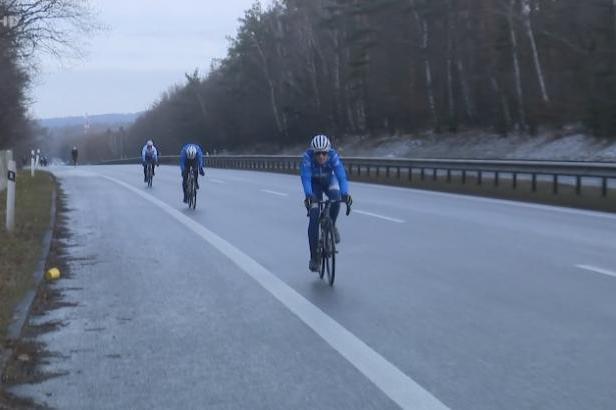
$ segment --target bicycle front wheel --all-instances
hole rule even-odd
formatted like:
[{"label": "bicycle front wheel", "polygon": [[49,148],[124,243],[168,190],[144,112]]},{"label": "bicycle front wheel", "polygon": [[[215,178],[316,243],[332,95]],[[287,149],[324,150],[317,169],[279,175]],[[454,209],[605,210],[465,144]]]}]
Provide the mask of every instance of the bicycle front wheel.
[{"label": "bicycle front wheel", "polygon": [[150,188],[152,187],[153,175],[153,170],[151,165],[148,165],[147,172],[147,182],[148,188]]},{"label": "bicycle front wheel", "polygon": [[335,279],[336,259],[336,253],[334,236],[333,229],[329,228],[323,232],[323,243],[324,247],[323,252],[323,265],[322,270],[326,270],[329,285],[333,287]]},{"label": "bicycle front wheel", "polygon": [[193,185],[192,190],[191,197],[190,201],[192,209],[194,210],[196,209],[197,197],[197,190],[193,180]]}]

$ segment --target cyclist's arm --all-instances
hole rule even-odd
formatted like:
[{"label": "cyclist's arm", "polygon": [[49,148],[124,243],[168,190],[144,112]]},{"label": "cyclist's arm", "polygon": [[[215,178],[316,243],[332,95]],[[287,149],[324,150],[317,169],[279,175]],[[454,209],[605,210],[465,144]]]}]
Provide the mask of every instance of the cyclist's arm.
[{"label": "cyclist's arm", "polygon": [[305,196],[313,196],[312,185],[312,160],[309,153],[305,153],[300,167],[300,171],[301,179],[305,195]]},{"label": "cyclist's arm", "polygon": [[349,188],[348,180],[347,176],[346,171],[342,162],[337,153],[333,152],[331,157],[332,165],[335,174],[338,180],[340,187],[341,194],[344,195],[348,194]]},{"label": "cyclist's arm", "polygon": [[185,167],[186,155],[184,150],[183,149],[180,155],[180,164],[181,172],[184,173],[185,169]]},{"label": "cyclist's arm", "polygon": [[142,156],[141,154],[142,162],[143,163],[145,163],[146,157],[146,147],[144,146],[142,150]]}]

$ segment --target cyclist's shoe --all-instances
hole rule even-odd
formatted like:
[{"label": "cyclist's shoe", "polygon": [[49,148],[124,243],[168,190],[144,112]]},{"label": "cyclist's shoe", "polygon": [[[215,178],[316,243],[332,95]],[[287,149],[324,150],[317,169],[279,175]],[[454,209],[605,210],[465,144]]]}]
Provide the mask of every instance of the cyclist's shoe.
[{"label": "cyclist's shoe", "polygon": [[184,203],[188,203],[188,199],[187,195],[184,195],[183,202]]},{"label": "cyclist's shoe", "polygon": [[195,186],[198,191],[200,189],[199,184],[196,180],[195,182]]},{"label": "cyclist's shoe", "polygon": [[309,264],[309,270],[313,272],[318,272],[320,267],[319,260],[320,259],[315,258],[311,258]]},{"label": "cyclist's shoe", "polygon": [[335,242],[336,244],[340,243],[341,240],[339,231],[336,225],[333,227],[334,231],[334,236]]},{"label": "cyclist's shoe", "polygon": [[147,176],[144,176],[144,182],[147,182]]}]

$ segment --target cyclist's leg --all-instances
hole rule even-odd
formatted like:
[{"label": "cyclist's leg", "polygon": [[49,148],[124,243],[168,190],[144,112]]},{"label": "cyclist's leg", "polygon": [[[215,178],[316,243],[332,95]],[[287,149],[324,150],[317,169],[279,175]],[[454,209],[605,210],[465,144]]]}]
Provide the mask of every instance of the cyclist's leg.
[{"label": "cyclist's leg", "polygon": [[186,167],[182,172],[182,187],[183,191],[184,201],[185,203],[187,200],[187,184],[188,170]]},{"label": "cyclist's leg", "polygon": [[[317,247],[318,243],[319,215],[319,206],[317,203],[313,203],[309,211],[310,220],[308,230],[310,252],[311,258],[315,258],[319,255],[316,255]],[[323,199],[323,189],[322,184],[315,180],[313,180],[312,183],[313,194],[313,198],[319,201]]]},{"label": "cyclist's leg", "polygon": [[[335,201],[341,201],[341,196],[339,183],[336,177],[332,174],[329,182],[329,186],[327,191],[327,195],[330,200]],[[335,226],[340,210],[340,202],[331,204],[330,210],[330,217]]]},{"label": "cyclist's leg", "polygon": [[196,188],[199,189],[198,176],[199,178],[199,168],[197,163],[195,159],[195,163],[193,167],[193,176],[194,174]]},{"label": "cyclist's leg", "polygon": [[147,182],[147,168],[148,164],[147,159],[145,162],[144,160],[143,166],[144,178],[144,182]]}]

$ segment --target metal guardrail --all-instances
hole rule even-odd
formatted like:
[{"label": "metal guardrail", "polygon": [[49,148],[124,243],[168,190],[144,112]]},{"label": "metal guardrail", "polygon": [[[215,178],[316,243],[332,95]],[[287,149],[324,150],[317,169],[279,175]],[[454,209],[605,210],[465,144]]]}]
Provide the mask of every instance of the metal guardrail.
[{"label": "metal guardrail", "polygon": [[[561,176],[573,178],[576,192],[580,196],[584,180],[590,178],[599,179],[602,197],[608,196],[608,180],[616,180],[616,164],[596,162],[504,160],[426,159],[406,159],[345,157],[344,162],[348,175],[354,177],[382,179],[402,182],[405,177],[409,182],[416,178],[425,181],[430,173],[432,180],[437,180],[439,171],[446,173],[446,182],[451,184],[453,173],[461,174],[461,183],[466,184],[470,173],[478,185],[486,183],[483,177],[487,174],[493,175],[492,184],[498,186],[503,183],[503,175],[510,176],[512,188],[517,189],[520,174],[530,176],[532,192],[537,192],[538,177],[543,176],[551,177],[553,194],[558,194]],[[298,173],[302,158],[297,156],[253,155],[220,155],[207,157],[207,165],[214,168],[239,169],[291,173]],[[103,164],[122,164],[140,162],[139,157],[124,160],[108,161]],[[162,163],[178,162],[179,156],[165,156],[160,158]]]}]

